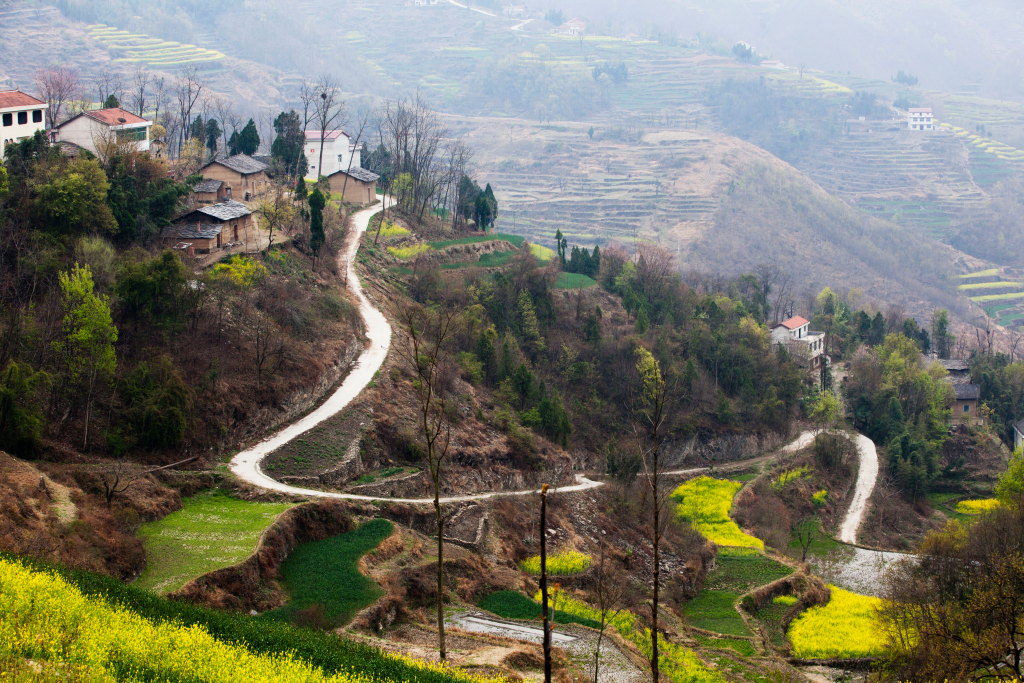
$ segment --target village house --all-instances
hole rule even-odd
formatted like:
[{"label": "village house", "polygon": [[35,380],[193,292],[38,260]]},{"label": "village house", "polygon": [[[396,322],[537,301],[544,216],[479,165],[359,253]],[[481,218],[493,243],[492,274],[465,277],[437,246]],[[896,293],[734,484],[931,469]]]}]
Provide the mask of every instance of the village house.
[{"label": "village house", "polygon": [[361,157],[362,145],[354,145],[349,135],[342,130],[332,130],[325,133],[323,141],[323,168],[318,170],[317,166],[320,162],[320,154],[321,134],[320,130],[306,130],[305,135],[305,152],[308,168],[308,177],[316,179],[322,176],[329,176],[341,170],[353,169],[361,166]]},{"label": "village house", "polygon": [[246,242],[250,239],[250,233],[254,227],[252,211],[242,203],[230,199],[220,203],[198,207],[180,216],[165,231],[163,236],[164,242],[170,245],[176,245],[181,242],[192,242],[196,251],[200,253],[224,247],[232,244]]},{"label": "village house", "polygon": [[0,94],[0,159],[2,159],[7,145],[30,137],[38,131],[45,130],[45,111],[49,105],[19,90],[2,90]]},{"label": "village house", "polygon": [[931,108],[910,108],[908,111],[908,128],[911,130],[917,130],[921,131],[928,130],[935,130],[933,112]]},{"label": "village house", "polygon": [[241,198],[246,201],[264,192],[269,186],[270,182],[266,173],[267,165],[244,154],[237,154],[230,157],[215,159],[200,169],[200,173],[206,180],[221,180],[224,184],[225,197],[232,198]]},{"label": "village house", "polygon": [[980,386],[972,383],[969,362],[958,359],[935,359],[947,372],[945,379],[953,387],[954,403],[952,410],[951,420],[954,425],[964,424],[969,425],[984,424],[984,420],[979,410],[980,404]]},{"label": "village house", "polygon": [[774,325],[771,329],[771,339],[772,343],[782,347],[801,365],[814,369],[819,368],[824,356],[824,333],[809,331],[810,321],[800,316],[795,316]]},{"label": "village house", "polygon": [[209,179],[203,179],[194,186],[190,194],[190,199],[192,203],[201,205],[219,203],[231,198],[231,188],[223,180]]},{"label": "village house", "polygon": [[53,142],[70,143],[98,155],[101,146],[111,143],[129,144],[139,152],[148,152],[150,148],[149,130],[153,122],[120,108],[109,108],[83,112],[60,124],[54,129]]},{"label": "village house", "polygon": [[349,171],[340,170],[328,176],[331,192],[341,194],[345,201],[355,204],[367,205],[376,202],[376,185],[379,175],[362,168],[353,168]]},{"label": "village house", "polygon": [[573,18],[554,29],[553,34],[577,38],[581,37],[586,32],[587,24],[582,20],[577,18]]}]

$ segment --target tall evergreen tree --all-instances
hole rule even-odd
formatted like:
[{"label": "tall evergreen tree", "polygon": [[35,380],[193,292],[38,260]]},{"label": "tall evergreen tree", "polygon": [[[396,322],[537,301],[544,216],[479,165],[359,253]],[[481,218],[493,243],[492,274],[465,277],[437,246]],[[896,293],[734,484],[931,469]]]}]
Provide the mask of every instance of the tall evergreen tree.
[{"label": "tall evergreen tree", "polygon": [[238,152],[250,156],[256,153],[260,145],[260,138],[253,119],[250,118],[246,125],[239,134],[237,142]]},{"label": "tall evergreen tree", "polygon": [[308,202],[310,207],[310,247],[313,252],[315,257],[319,256],[319,252],[325,240],[325,235],[323,221],[323,209],[326,204],[326,199],[318,186],[309,196]]}]

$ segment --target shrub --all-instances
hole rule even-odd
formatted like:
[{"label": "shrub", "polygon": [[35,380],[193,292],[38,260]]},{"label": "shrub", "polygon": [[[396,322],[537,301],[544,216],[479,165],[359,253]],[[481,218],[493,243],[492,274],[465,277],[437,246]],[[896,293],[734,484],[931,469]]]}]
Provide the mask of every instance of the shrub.
[{"label": "shrub", "polygon": [[784,471],[777,476],[772,484],[773,489],[780,490],[790,483],[797,481],[810,475],[812,470],[808,467],[804,466]]}]

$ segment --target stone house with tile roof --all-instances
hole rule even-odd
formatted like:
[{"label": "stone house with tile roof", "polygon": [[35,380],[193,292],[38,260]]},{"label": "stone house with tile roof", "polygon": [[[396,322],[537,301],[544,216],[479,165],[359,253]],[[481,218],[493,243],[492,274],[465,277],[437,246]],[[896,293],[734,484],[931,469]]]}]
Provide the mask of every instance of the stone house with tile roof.
[{"label": "stone house with tile roof", "polygon": [[[252,237],[251,232],[254,227],[254,220],[252,211],[242,203],[230,199],[220,203],[198,207],[182,215],[174,221],[164,236],[165,241],[186,241],[181,236],[184,230],[197,234],[217,227],[216,247],[224,246],[228,243],[246,242]],[[211,234],[207,239],[215,237]]]},{"label": "stone house with tile roof", "polygon": [[339,170],[328,176],[331,192],[341,194],[344,200],[353,204],[366,205],[372,204],[377,201],[376,192],[376,185],[380,176],[363,168],[355,167],[349,170]]},{"label": "stone house with tile roof", "polygon": [[266,173],[267,165],[244,154],[239,154],[229,157],[219,157],[208,163],[199,170],[204,179],[222,181],[226,188],[226,196],[247,201],[254,197],[262,194],[269,188],[270,180]]}]

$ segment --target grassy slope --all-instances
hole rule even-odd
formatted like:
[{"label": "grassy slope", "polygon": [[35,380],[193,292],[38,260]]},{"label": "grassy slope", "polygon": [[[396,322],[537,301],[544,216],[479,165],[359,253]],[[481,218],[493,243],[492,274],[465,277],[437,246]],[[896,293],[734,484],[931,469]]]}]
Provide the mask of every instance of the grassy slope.
[{"label": "grassy slope", "polygon": [[236,564],[253,552],[261,534],[277,515],[291,507],[289,503],[265,503],[239,500],[218,491],[200,493],[183,501],[183,508],[158,521],[145,524],[139,532],[145,542],[148,562],[147,567],[135,584],[139,587],[164,593],[178,589],[190,580],[208,572]]},{"label": "grassy slope", "polygon": [[[523,620],[539,620],[542,615],[540,604],[526,596],[516,591],[505,590],[496,592],[486,596],[479,601],[477,606],[503,618]],[[595,628],[600,628],[600,623],[592,619],[556,610],[554,616],[555,623],[576,623]]]},{"label": "grassy slope", "polygon": [[348,623],[357,611],[370,604],[383,593],[378,585],[359,571],[358,564],[361,557],[375,548],[392,533],[394,526],[386,520],[376,519],[365,523],[353,531],[319,541],[301,544],[290,554],[281,567],[281,581],[290,597],[289,604],[265,614],[272,618],[291,620],[298,611],[317,605],[322,608],[324,617],[329,623],[338,626]]}]

